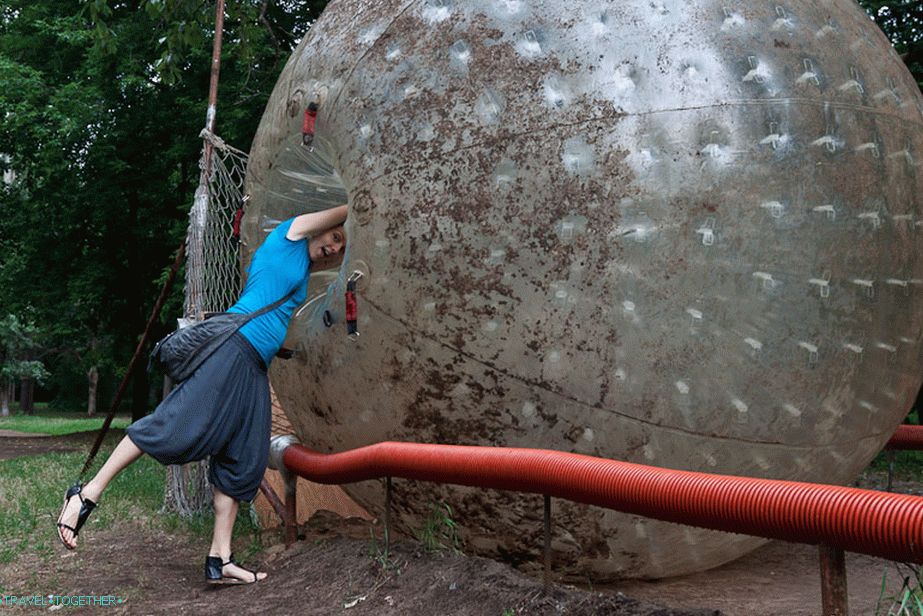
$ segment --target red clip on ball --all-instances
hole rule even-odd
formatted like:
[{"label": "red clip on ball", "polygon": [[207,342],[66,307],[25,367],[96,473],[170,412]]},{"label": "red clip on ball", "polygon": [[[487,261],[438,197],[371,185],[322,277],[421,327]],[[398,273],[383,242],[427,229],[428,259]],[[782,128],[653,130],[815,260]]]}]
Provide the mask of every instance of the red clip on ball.
[{"label": "red clip on ball", "polygon": [[315,131],[317,112],[318,106],[314,103],[310,103],[304,113],[303,124],[303,145],[310,146],[313,142]]}]

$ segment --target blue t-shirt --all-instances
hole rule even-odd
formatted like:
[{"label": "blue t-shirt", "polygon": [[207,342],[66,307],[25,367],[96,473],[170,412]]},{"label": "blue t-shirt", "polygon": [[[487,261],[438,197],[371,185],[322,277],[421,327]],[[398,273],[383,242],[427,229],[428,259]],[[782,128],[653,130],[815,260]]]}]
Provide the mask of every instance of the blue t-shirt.
[{"label": "blue t-shirt", "polygon": [[295,241],[285,238],[293,219],[289,219],[273,230],[256,252],[248,268],[248,278],[240,299],[227,311],[235,313],[252,313],[276,302],[295,290],[295,294],[280,306],[251,320],[240,331],[261,355],[267,367],[284,342],[290,320],[296,307],[305,301],[311,262],[308,253],[308,241],[304,239]]}]

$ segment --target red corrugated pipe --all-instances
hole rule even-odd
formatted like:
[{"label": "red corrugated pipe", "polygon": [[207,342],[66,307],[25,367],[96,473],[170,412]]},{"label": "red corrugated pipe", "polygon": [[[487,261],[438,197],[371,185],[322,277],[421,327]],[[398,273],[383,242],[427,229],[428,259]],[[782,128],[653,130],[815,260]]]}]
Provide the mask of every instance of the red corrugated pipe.
[{"label": "red corrugated pipe", "polygon": [[917,425],[900,425],[886,446],[887,449],[896,450],[923,450],[923,426]]},{"label": "red corrugated pipe", "polygon": [[661,520],[712,529],[810,544],[819,544],[899,561],[923,563],[923,497],[910,496],[843,487],[670,470],[550,450],[457,446],[387,442],[336,454],[321,454],[295,444],[284,449],[283,462],[288,469],[312,481],[330,484],[355,482],[387,476],[543,494]]}]

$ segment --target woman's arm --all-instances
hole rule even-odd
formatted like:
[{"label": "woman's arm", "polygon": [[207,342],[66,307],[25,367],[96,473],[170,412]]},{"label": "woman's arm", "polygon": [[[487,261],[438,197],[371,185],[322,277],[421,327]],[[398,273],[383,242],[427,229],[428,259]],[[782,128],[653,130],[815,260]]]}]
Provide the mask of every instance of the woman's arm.
[{"label": "woman's arm", "polygon": [[343,205],[317,212],[301,215],[294,219],[286,235],[289,240],[297,241],[312,236],[329,229],[343,224],[347,216],[347,205]]}]

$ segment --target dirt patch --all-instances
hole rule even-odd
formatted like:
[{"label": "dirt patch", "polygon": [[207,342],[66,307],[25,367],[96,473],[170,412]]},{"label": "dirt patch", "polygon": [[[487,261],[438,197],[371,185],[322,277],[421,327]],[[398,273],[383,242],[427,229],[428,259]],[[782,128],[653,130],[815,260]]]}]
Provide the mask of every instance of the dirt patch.
[{"label": "dirt patch", "polygon": [[713,610],[694,610],[662,608],[610,592],[595,592],[564,586],[554,586],[546,593],[541,582],[494,561],[445,552],[427,553],[415,542],[397,541],[385,559],[380,542],[370,539],[368,523],[357,521],[351,523],[322,514],[310,521],[304,539],[287,551],[280,543],[243,564],[270,572],[270,578],[251,586],[211,587],[203,582],[203,563],[208,547],[205,540],[145,529],[135,522],[123,521],[115,528],[80,535],[84,543],[73,553],[59,547],[49,562],[42,562],[36,554],[25,554],[14,563],[0,567],[0,574],[6,594],[116,596],[124,602],[113,607],[83,608],[88,613],[113,614],[161,614],[182,615],[219,613],[328,615],[341,613],[359,616],[438,615],[451,614],[463,616],[545,614],[636,616],[700,616],[720,614]]},{"label": "dirt patch", "polygon": [[[738,560],[705,572],[655,582],[627,581],[607,586],[607,590],[616,590],[639,600],[654,600],[666,606],[682,606],[688,609],[705,606],[719,610],[726,616],[816,616],[822,612],[818,549],[814,546],[773,541]],[[847,556],[847,574],[850,614],[873,615],[880,593],[883,573],[888,572],[889,586],[899,585],[898,572],[894,563],[850,552]]]},{"label": "dirt patch", "polygon": [[[114,595],[124,603],[108,608],[84,608],[80,613],[125,614],[297,613],[306,615],[353,614],[358,616],[419,614],[496,615],[551,614],[649,616],[714,615],[806,616],[820,613],[820,589],[816,547],[774,541],[743,558],[708,572],[654,582],[627,581],[589,590],[556,584],[546,593],[540,580],[530,578],[506,565],[487,559],[443,552],[429,553],[414,541],[396,541],[386,559],[380,540],[372,540],[370,532],[380,537],[381,528],[358,520],[346,521],[322,512],[303,529],[303,538],[288,551],[278,542],[243,564],[269,572],[269,579],[252,586],[214,588],[203,583],[203,565],[209,542],[199,537],[153,529],[143,520],[123,520],[110,529],[83,532],[79,549],[71,553],[58,544],[48,561],[29,551],[7,565],[0,565],[0,593],[38,595]],[[887,571],[893,592],[900,576],[892,562],[850,553],[847,557],[851,613],[874,614],[883,574]],[[56,450],[78,449],[92,442],[95,432],[65,437],[0,437],[0,458]],[[865,474],[861,485],[879,488],[886,480],[882,473]],[[897,491],[920,494],[921,484],[897,482]],[[277,534],[266,532],[263,544],[281,541]],[[55,512],[49,512],[48,533],[52,535]]]},{"label": "dirt patch", "polygon": [[[27,433],[8,430],[0,430],[0,460],[4,460],[24,456],[56,452],[72,452],[92,446],[98,434],[97,430],[81,432],[62,436],[52,436],[41,434]],[[124,434],[124,430],[118,429],[110,429],[108,439],[119,438]]]}]

